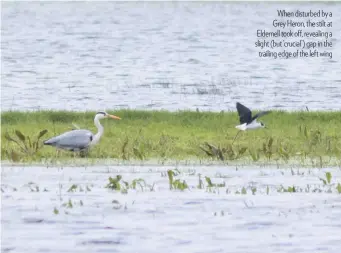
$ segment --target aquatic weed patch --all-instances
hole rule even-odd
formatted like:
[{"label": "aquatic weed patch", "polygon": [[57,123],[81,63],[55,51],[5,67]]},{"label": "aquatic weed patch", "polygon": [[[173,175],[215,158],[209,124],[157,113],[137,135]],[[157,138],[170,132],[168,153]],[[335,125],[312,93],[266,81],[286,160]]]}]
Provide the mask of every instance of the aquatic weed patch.
[{"label": "aquatic weed patch", "polygon": [[[288,169],[261,171],[255,173],[250,170],[245,174],[238,168],[228,170],[225,174],[210,172],[204,173],[195,169],[185,170],[176,168],[168,169],[161,168],[159,172],[141,173],[116,173],[108,171],[101,175],[101,179],[94,182],[89,178],[85,181],[70,177],[63,178],[63,182],[53,181],[53,184],[47,184],[43,181],[28,181],[24,184],[6,183],[1,184],[1,196],[15,196],[20,199],[24,198],[35,199],[39,196],[39,201],[48,201],[43,205],[51,207],[50,212],[56,215],[82,215],[86,210],[101,211],[104,207],[114,211],[128,211],[136,205],[136,201],[140,204],[149,199],[157,196],[165,201],[169,198],[182,196],[186,199],[194,198],[203,201],[207,195],[220,197],[233,195],[234,200],[246,201],[245,196],[249,201],[245,202],[246,207],[251,208],[250,203],[252,197],[259,196],[263,198],[297,194],[326,194],[337,195],[341,194],[341,179],[339,171],[335,170],[305,169]],[[92,178],[97,177],[97,172]]]},{"label": "aquatic weed patch", "polygon": [[23,159],[27,159],[27,157],[31,157],[35,156],[42,147],[43,145],[40,141],[40,139],[48,132],[45,128],[45,130],[40,131],[36,137],[25,136],[23,133],[18,130],[15,130],[15,133],[16,137],[11,137],[7,131],[4,135],[5,139],[10,142],[15,144],[13,148],[9,148],[6,152],[7,156],[11,158],[11,160],[15,162]]}]

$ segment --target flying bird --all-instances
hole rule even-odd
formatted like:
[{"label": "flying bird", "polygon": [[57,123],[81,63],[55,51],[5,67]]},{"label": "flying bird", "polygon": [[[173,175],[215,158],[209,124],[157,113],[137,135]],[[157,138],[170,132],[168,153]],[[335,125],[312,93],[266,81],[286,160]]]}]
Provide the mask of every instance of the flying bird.
[{"label": "flying bird", "polygon": [[241,130],[242,131],[251,130],[261,128],[265,128],[265,125],[261,122],[257,122],[258,118],[271,112],[272,111],[262,111],[253,116],[251,110],[238,102],[237,101],[236,106],[239,117],[240,125],[235,126],[239,130],[232,143],[234,142]]},{"label": "flying bird", "polygon": [[97,134],[93,134],[91,131],[84,129],[77,129],[66,132],[58,136],[53,137],[45,141],[44,140],[44,145],[48,145],[56,147],[58,151],[58,149],[62,149],[75,152],[87,150],[89,147],[94,145],[99,142],[100,139],[103,134],[104,130],[103,126],[101,125],[99,120],[105,118],[110,118],[120,120],[121,118],[117,116],[109,114],[103,111],[97,112],[94,118],[94,123],[98,130]]}]

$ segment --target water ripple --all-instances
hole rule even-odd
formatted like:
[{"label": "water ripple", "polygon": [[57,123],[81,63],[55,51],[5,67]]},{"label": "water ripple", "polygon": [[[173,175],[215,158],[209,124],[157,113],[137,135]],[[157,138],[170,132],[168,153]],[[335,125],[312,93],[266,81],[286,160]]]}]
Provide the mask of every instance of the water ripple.
[{"label": "water ripple", "polygon": [[[313,110],[341,110],[341,104],[337,95],[341,93],[340,79],[341,73],[336,55],[340,50],[341,43],[338,36],[333,36],[333,59],[328,60],[310,59],[276,60],[260,59],[254,46],[256,38],[254,34],[257,29],[269,29],[271,25],[268,18],[274,15],[280,4],[254,3],[208,3],[202,4],[182,2],[177,3],[167,2],[160,4],[142,2],[130,3],[103,2],[99,3],[59,2],[44,4],[37,2],[6,2],[2,9],[2,40],[1,44],[2,60],[2,110],[35,110],[39,108],[64,110],[100,110],[119,107],[176,110],[180,109],[220,111],[225,110],[235,110],[235,100],[247,101],[248,106],[260,109],[277,108],[288,110],[299,110],[306,106]],[[341,10],[341,6],[324,3],[315,3],[313,9],[337,12]],[[333,16],[333,29],[337,31],[341,30],[341,16]],[[170,80],[171,86],[150,84],[151,79],[158,80]],[[79,84],[78,89],[63,89],[66,84]],[[312,9],[308,3],[299,3],[300,8]],[[151,89],[144,92],[145,84],[151,85]],[[51,13],[58,13],[52,20]],[[208,84],[214,84],[216,88],[210,88]],[[193,84],[193,90],[187,90]]]},{"label": "water ripple", "polygon": [[[325,173],[325,169],[307,169],[314,173],[305,173],[295,180],[295,187],[306,187],[308,183],[313,187],[325,190],[321,192],[297,193],[278,193],[278,187],[293,186],[293,176],[290,168],[268,168],[253,166],[245,166],[237,171],[235,166],[195,166],[195,174],[189,173],[193,166],[178,166],[180,177],[194,187],[183,192],[169,189],[169,178],[160,176],[160,172],[165,172],[170,167],[137,166],[113,166],[109,172],[107,166],[66,167],[62,170],[58,167],[10,166],[2,165],[2,252],[9,252],[103,252],[164,252],[166,247],[177,252],[251,252],[258,253],[278,251],[279,246],[282,252],[315,252],[319,251],[340,252],[339,240],[341,224],[339,220],[341,213],[341,201],[336,189],[329,193],[330,186],[324,186],[319,178]],[[109,190],[105,188],[109,175],[119,170],[125,181],[130,182],[134,179],[142,177],[148,183],[158,182],[154,191],[128,189],[126,194]],[[206,188],[200,189],[196,188],[198,173],[210,177],[213,182],[220,182],[228,178],[227,187],[210,191]],[[68,192],[70,185],[76,183],[91,182],[91,192]],[[48,188],[47,192],[32,192],[26,185],[30,182],[36,182],[41,189]],[[338,168],[329,168],[335,182],[340,182],[341,172]],[[234,193],[244,187],[248,190],[247,194]],[[250,186],[258,188],[254,196],[250,191]],[[264,192],[269,185],[269,194]],[[5,194],[11,198],[4,198]]]}]

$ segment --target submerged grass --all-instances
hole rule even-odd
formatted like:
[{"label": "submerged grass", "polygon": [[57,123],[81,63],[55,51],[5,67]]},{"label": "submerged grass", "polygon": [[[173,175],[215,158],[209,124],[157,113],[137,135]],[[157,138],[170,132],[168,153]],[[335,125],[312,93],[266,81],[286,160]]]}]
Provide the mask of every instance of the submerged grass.
[{"label": "submerged grass", "polygon": [[[255,161],[261,160],[268,161],[282,161],[287,162],[291,159],[310,160],[317,164],[324,165],[331,160],[341,161],[341,112],[294,112],[274,111],[260,119],[268,128],[241,133],[232,146],[232,141],[238,130],[234,128],[238,121],[237,112],[216,112],[180,111],[176,112],[156,111],[119,110],[112,113],[121,117],[121,121],[106,119],[100,121],[105,129],[102,139],[89,153],[89,157],[98,158],[114,158],[127,160],[136,159],[142,160],[156,158],[161,160],[174,159],[197,159],[246,160]],[[74,128],[73,123],[81,127],[97,132],[93,122],[94,112],[46,111],[26,112],[12,111],[1,113],[1,150],[2,160],[13,159],[9,156],[10,150],[18,149],[15,144],[5,138],[6,133],[15,137],[15,131],[18,130],[28,136],[36,136],[42,129],[47,129],[44,139],[57,135]],[[36,160],[54,158],[56,152],[54,148],[46,146],[33,155],[28,156],[22,155],[20,160]],[[209,143],[218,149],[219,156],[202,150],[201,146]],[[62,152],[60,159],[74,157],[70,152]]]}]

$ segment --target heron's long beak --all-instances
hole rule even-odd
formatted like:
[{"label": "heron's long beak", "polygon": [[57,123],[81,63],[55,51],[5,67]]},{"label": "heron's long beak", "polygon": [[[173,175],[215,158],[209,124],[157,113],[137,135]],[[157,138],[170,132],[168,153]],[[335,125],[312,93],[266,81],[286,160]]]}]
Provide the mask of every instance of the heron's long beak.
[{"label": "heron's long beak", "polygon": [[121,118],[117,116],[108,114],[107,116],[113,119],[120,120]]}]

